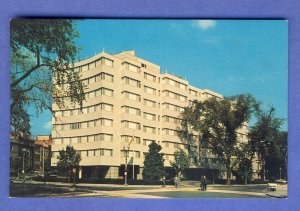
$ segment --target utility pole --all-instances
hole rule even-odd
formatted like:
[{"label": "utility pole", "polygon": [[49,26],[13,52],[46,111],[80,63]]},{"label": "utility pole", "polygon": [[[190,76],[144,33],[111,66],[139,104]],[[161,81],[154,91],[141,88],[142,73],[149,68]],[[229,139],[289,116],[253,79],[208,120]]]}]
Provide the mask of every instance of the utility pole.
[{"label": "utility pole", "polygon": [[[134,141],[134,133],[130,141],[127,146],[125,146],[123,147],[125,154],[125,169],[124,173],[125,179],[124,184],[125,186],[129,185],[127,183],[128,167],[127,169],[128,166],[127,165],[129,153],[130,148],[130,144]],[[133,171],[134,173],[134,170]]]},{"label": "utility pole", "polygon": [[127,170],[128,172],[127,165],[128,160],[127,162],[128,153],[129,149],[126,147],[124,147],[125,155],[125,169],[124,174],[125,178],[124,185],[127,186],[128,185],[127,182]]}]

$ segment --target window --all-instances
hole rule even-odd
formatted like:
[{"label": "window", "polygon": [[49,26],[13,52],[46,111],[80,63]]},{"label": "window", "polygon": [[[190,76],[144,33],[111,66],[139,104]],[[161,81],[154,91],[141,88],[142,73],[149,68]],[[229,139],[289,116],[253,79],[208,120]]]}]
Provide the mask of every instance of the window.
[{"label": "window", "polygon": [[62,140],[62,144],[70,144],[70,138],[68,136],[67,138],[63,138]]},{"label": "window", "polygon": [[154,95],[156,94],[156,89],[150,87],[144,86],[144,92],[151,94],[155,94]]},{"label": "window", "polygon": [[95,152],[95,156],[101,156],[101,150],[100,149],[96,149]]},{"label": "window", "polygon": [[100,73],[100,76],[101,80],[105,80],[111,82],[113,82],[113,75],[108,74],[103,72],[104,73]]},{"label": "window", "polygon": [[156,115],[155,114],[145,113],[144,111],[144,119],[146,119],[155,121],[156,119]]},{"label": "window", "polygon": [[113,90],[105,88],[101,88],[102,92],[102,95],[111,96],[113,96]]},{"label": "window", "polygon": [[96,62],[92,62],[88,64],[88,68],[89,70],[95,68],[96,66]]},{"label": "window", "polygon": [[87,151],[80,151],[81,158],[82,157],[87,157]]},{"label": "window", "polygon": [[197,96],[197,92],[193,90],[190,89],[189,91],[190,95],[195,96]]},{"label": "window", "polygon": [[122,79],[124,83],[132,86],[139,87],[140,87],[140,81],[127,77],[123,77]]},{"label": "window", "polygon": [[141,113],[140,109],[135,108],[127,106],[122,106],[122,112],[125,113],[136,115],[140,115]]},{"label": "window", "polygon": [[137,66],[129,63],[127,62],[125,62],[126,69],[127,69],[133,72],[140,73],[140,67]]},{"label": "window", "polygon": [[91,135],[87,137],[87,141],[90,142],[94,142],[95,140],[95,136],[93,135]]},{"label": "window", "polygon": [[106,156],[112,156],[113,154],[113,153],[112,149],[101,149],[102,153],[101,151],[101,155]]},{"label": "window", "polygon": [[106,141],[113,141],[113,135],[111,134],[103,134],[103,140]]},{"label": "window", "polygon": [[143,126],[143,132],[145,132],[155,134],[156,132],[156,128],[154,127],[147,126]]},{"label": "window", "polygon": [[81,128],[88,128],[89,126],[89,122],[82,122],[81,124]]},{"label": "window", "polygon": [[74,144],[78,143],[78,137],[72,137],[71,139],[71,143]]},{"label": "window", "polygon": [[123,127],[127,128],[140,130],[140,123],[127,121],[126,120],[121,122]]},{"label": "window", "polygon": [[81,67],[83,72],[88,70],[88,65],[84,65],[82,66]]},{"label": "window", "polygon": [[[128,142],[132,141],[132,143],[140,144],[140,137],[125,135],[122,135],[121,138],[123,142],[130,143]],[[133,137],[133,141],[132,139]]]},{"label": "window", "polygon": [[136,101],[140,101],[140,95],[132,93],[125,91],[123,92],[122,93],[124,98],[125,98]]},{"label": "window", "polygon": [[168,135],[173,135],[173,136],[177,135],[177,131],[172,129],[164,128],[163,130],[162,128],[163,134]]},{"label": "window", "polygon": [[104,126],[108,126],[109,127],[113,126],[113,120],[109,119],[102,119],[102,125]]},{"label": "window", "polygon": [[80,143],[86,143],[88,141],[87,136],[84,136],[80,137]]},{"label": "window", "polygon": [[140,152],[139,151],[135,151],[135,158],[140,158]]},{"label": "window", "polygon": [[102,105],[102,110],[109,111],[113,111],[113,105],[104,103],[100,104]]},{"label": "window", "polygon": [[147,100],[149,99],[144,99],[144,105],[155,108],[156,106],[156,102],[155,101]]},{"label": "window", "polygon": [[144,73],[144,78],[150,81],[156,82],[156,76],[152,75],[148,73]]},{"label": "window", "polygon": [[187,97],[176,93],[165,90],[164,92],[163,90],[163,96],[165,96],[175,99],[185,102],[186,102],[187,98]]},{"label": "window", "polygon": [[179,111],[180,112],[184,111],[184,108],[182,107],[167,103],[163,103],[163,109],[167,109],[175,111]]},{"label": "window", "polygon": [[72,123],[70,124],[70,128],[71,130],[75,129],[79,129],[81,127],[81,123]]},{"label": "window", "polygon": [[162,117],[164,122],[169,122],[178,124],[179,122],[180,124],[180,119],[178,118],[173,117],[169,116],[164,116]]},{"label": "window", "polygon": [[105,65],[111,67],[113,67],[113,60],[103,57],[101,58],[100,59],[96,61],[96,66]]}]

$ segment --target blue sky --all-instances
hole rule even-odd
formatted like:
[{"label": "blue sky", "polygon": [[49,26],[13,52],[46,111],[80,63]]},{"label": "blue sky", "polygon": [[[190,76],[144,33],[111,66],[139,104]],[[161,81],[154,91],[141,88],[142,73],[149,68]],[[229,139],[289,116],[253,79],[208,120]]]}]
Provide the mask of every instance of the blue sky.
[{"label": "blue sky", "polygon": [[[266,105],[272,105],[276,108],[276,112],[278,117],[287,119],[288,87],[288,22],[284,20],[119,20],[82,20],[77,23],[77,27],[80,34],[77,44],[82,48],[80,55],[81,60],[95,55],[103,51],[110,53],[116,53],[128,50],[135,50],[137,56],[161,66],[161,72],[167,71],[184,77],[194,86],[204,89],[209,89],[228,96],[244,93],[250,93]],[[50,134],[50,125],[51,116],[50,111],[36,117],[32,117],[32,135],[43,134]],[[287,120],[282,129],[287,129]]]}]

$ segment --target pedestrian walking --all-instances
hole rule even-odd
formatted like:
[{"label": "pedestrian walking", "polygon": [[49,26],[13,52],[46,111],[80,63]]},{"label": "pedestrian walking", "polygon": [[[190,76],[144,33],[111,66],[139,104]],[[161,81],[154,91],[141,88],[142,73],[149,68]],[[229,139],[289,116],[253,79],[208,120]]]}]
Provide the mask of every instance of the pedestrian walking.
[{"label": "pedestrian walking", "polygon": [[206,176],[203,176],[200,181],[200,187],[201,191],[206,191],[208,182],[206,178]]},{"label": "pedestrian walking", "polygon": [[174,183],[176,189],[178,186],[178,177],[176,175],[174,178]]},{"label": "pedestrian walking", "polygon": [[206,176],[204,176],[203,179],[203,191],[206,191],[207,189],[208,182],[206,178]]},{"label": "pedestrian walking", "polygon": [[165,188],[165,185],[166,179],[164,175],[161,179],[162,184],[162,188]]}]

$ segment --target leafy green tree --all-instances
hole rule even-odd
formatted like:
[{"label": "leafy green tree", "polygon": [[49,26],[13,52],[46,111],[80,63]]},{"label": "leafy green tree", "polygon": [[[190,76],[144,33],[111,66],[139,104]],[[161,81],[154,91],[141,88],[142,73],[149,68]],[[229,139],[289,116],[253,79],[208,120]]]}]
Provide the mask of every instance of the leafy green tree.
[{"label": "leafy green tree", "polygon": [[[11,112],[12,110],[11,127],[12,131],[19,131],[19,129],[26,129],[28,134],[30,129],[28,121],[29,121],[28,115],[25,115],[27,106],[32,106],[37,110],[37,114],[45,109],[51,110],[53,101],[60,107],[64,106],[65,100],[82,105],[84,98],[83,92],[84,88],[79,78],[79,73],[72,69],[74,61],[78,54],[79,50],[74,41],[79,35],[74,26],[74,21],[66,19],[13,19],[11,22],[10,35],[11,79],[10,83],[11,93]],[[14,117],[20,115],[20,122],[16,121]],[[69,84],[64,89],[60,88],[63,84]],[[52,84],[52,77],[54,74],[55,80],[53,81],[56,85]],[[66,99],[61,97],[66,95]]]},{"label": "leafy green tree", "polygon": [[[247,94],[248,95],[240,95],[222,99],[210,98],[204,101],[194,101],[192,105],[188,107],[182,112],[181,117],[182,121],[179,130],[179,135],[183,141],[192,146],[198,145],[199,149],[204,148],[208,150],[222,162],[226,168],[227,184],[230,184],[231,180],[231,175],[234,165],[233,159],[237,154],[238,149],[237,144],[239,141],[236,132],[242,127],[245,122],[248,122],[253,113],[258,109],[259,105],[253,97]],[[193,138],[196,133],[202,134],[200,138],[196,140]]]},{"label": "leafy green tree", "polygon": [[163,153],[160,153],[162,147],[153,141],[150,145],[149,143],[149,150],[147,154],[146,152],[144,163],[144,167],[143,172],[142,174],[144,179],[157,180],[161,178],[165,175]]},{"label": "leafy green tree", "polygon": [[265,180],[266,172],[268,172],[269,176],[276,176],[272,173],[278,172],[279,174],[281,168],[287,169],[285,164],[287,151],[287,133],[280,130],[283,123],[283,119],[277,118],[275,116],[275,108],[271,107],[268,111],[259,111],[257,118],[258,120],[250,130],[249,135],[250,141],[254,147],[255,146],[258,153],[259,158],[262,162],[262,170],[261,174],[263,179]]},{"label": "leafy green tree", "polygon": [[189,158],[185,151],[181,149],[180,150],[175,152],[174,155],[175,159],[174,162],[170,162],[171,166],[174,168],[176,175],[181,176],[185,170],[185,169],[189,168],[190,165]]},{"label": "leafy green tree", "polygon": [[250,158],[246,158],[246,157],[239,161],[237,172],[236,170],[237,175],[237,179],[243,181],[245,185],[246,183],[247,185],[250,180],[251,180],[253,172],[252,161]]},{"label": "leafy green tree", "polygon": [[59,154],[57,157],[58,160],[57,167],[58,170],[61,174],[66,175],[70,178],[72,175],[75,179],[75,175],[72,169],[78,167],[81,160],[81,156],[73,147],[73,146],[68,145],[64,151],[64,149],[60,150],[59,149]]}]

